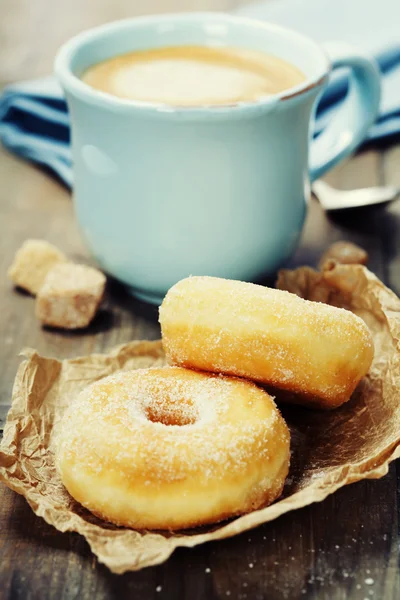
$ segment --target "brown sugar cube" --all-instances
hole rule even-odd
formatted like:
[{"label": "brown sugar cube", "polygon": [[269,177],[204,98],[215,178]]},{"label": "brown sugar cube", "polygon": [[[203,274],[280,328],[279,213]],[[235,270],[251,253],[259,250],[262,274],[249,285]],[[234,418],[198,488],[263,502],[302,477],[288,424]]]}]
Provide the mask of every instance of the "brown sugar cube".
[{"label": "brown sugar cube", "polygon": [[106,279],[103,273],[91,267],[69,263],[57,265],[49,272],[37,296],[36,303],[36,317],[45,325],[67,329],[74,329],[86,327],[94,317],[104,294]]},{"label": "brown sugar cube", "polygon": [[319,262],[319,270],[329,269],[334,263],[347,264],[360,264],[365,265],[368,261],[368,255],[365,250],[349,241],[338,241],[330,246],[323,254]]},{"label": "brown sugar cube", "polygon": [[66,256],[54,246],[45,240],[40,240],[30,239],[25,241],[14,257],[14,260],[8,271],[8,276],[14,284],[26,290],[35,296],[43,284],[48,273],[55,265],[67,262]]}]

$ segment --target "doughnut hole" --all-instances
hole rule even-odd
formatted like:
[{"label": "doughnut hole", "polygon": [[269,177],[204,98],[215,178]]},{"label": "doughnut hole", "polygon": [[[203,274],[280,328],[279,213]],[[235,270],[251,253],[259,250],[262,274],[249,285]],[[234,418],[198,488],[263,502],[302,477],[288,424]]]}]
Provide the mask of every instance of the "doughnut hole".
[{"label": "doughnut hole", "polygon": [[145,415],[148,420],[154,423],[160,423],[167,426],[182,426],[195,424],[199,417],[199,413],[195,403],[187,399],[172,399],[169,397],[163,397],[153,401],[144,407]]}]

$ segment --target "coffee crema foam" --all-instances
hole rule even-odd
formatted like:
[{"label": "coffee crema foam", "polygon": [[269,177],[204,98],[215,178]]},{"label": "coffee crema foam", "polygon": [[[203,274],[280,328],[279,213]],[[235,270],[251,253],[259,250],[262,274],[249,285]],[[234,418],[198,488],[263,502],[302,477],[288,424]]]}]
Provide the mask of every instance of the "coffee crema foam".
[{"label": "coffee crema foam", "polygon": [[138,51],[114,57],[90,67],[81,77],[84,82],[96,89],[118,97],[137,101],[178,106],[220,105],[256,101],[263,97],[278,93],[302,83],[306,78],[298,68],[282,59],[259,51],[235,47],[177,46]]}]

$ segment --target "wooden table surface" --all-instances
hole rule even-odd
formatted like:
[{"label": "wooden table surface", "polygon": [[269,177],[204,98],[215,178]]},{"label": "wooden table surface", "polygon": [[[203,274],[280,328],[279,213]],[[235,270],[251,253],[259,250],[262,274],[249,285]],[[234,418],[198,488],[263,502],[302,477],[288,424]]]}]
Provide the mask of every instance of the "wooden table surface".
[{"label": "wooden table surface", "polygon": [[[398,526],[399,495],[396,480],[400,465],[392,464],[388,475],[379,481],[364,481],[344,488],[323,502],[288,514],[251,532],[223,541],[177,551],[164,565],[121,576],[113,575],[96,562],[83,538],[76,534],[61,534],[32,513],[24,499],[0,484],[0,599],[81,600],[124,598],[147,600],[208,600],[228,598],[232,600],[317,599],[388,600],[400,598]],[[119,343],[139,338],[155,339],[159,337],[156,309],[135,302],[119,285],[111,285],[104,309],[91,328],[83,334],[53,332],[42,330],[34,318],[33,301],[29,296],[15,292],[6,278],[6,271],[17,249],[27,237],[46,238],[77,259],[86,257],[73,216],[70,194],[56,182],[38,170],[0,149],[0,418],[4,418],[10,399],[13,380],[19,363],[18,352],[25,346],[37,348],[41,354],[62,358],[105,350]],[[53,56],[58,46],[73,34],[84,28],[110,20],[143,13],[179,10],[229,10],[244,2],[228,0],[72,0],[61,2],[50,0],[0,0],[0,83],[43,75],[51,71]],[[349,239],[365,247],[370,252],[370,267],[393,291],[400,292],[400,200],[390,205],[344,212],[328,217],[314,200],[311,205],[303,238],[292,264],[316,264],[321,251],[334,240]],[[393,145],[364,151],[331,173],[326,179],[337,187],[348,188],[386,183],[400,185],[400,146]]]}]

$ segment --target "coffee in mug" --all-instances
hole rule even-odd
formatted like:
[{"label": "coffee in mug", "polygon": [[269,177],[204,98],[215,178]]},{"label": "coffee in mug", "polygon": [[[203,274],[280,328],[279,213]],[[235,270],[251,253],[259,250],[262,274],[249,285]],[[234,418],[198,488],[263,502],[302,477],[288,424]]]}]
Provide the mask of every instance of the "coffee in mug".
[{"label": "coffee in mug", "polygon": [[305,79],[304,75],[297,67],[278,57],[259,51],[236,47],[189,46],[185,45],[137,51],[110,58],[89,68],[82,76],[83,81],[94,88],[115,96],[136,101],[156,103],[178,106],[224,105],[240,102],[251,102],[270,95],[278,93],[302,83]]}]

